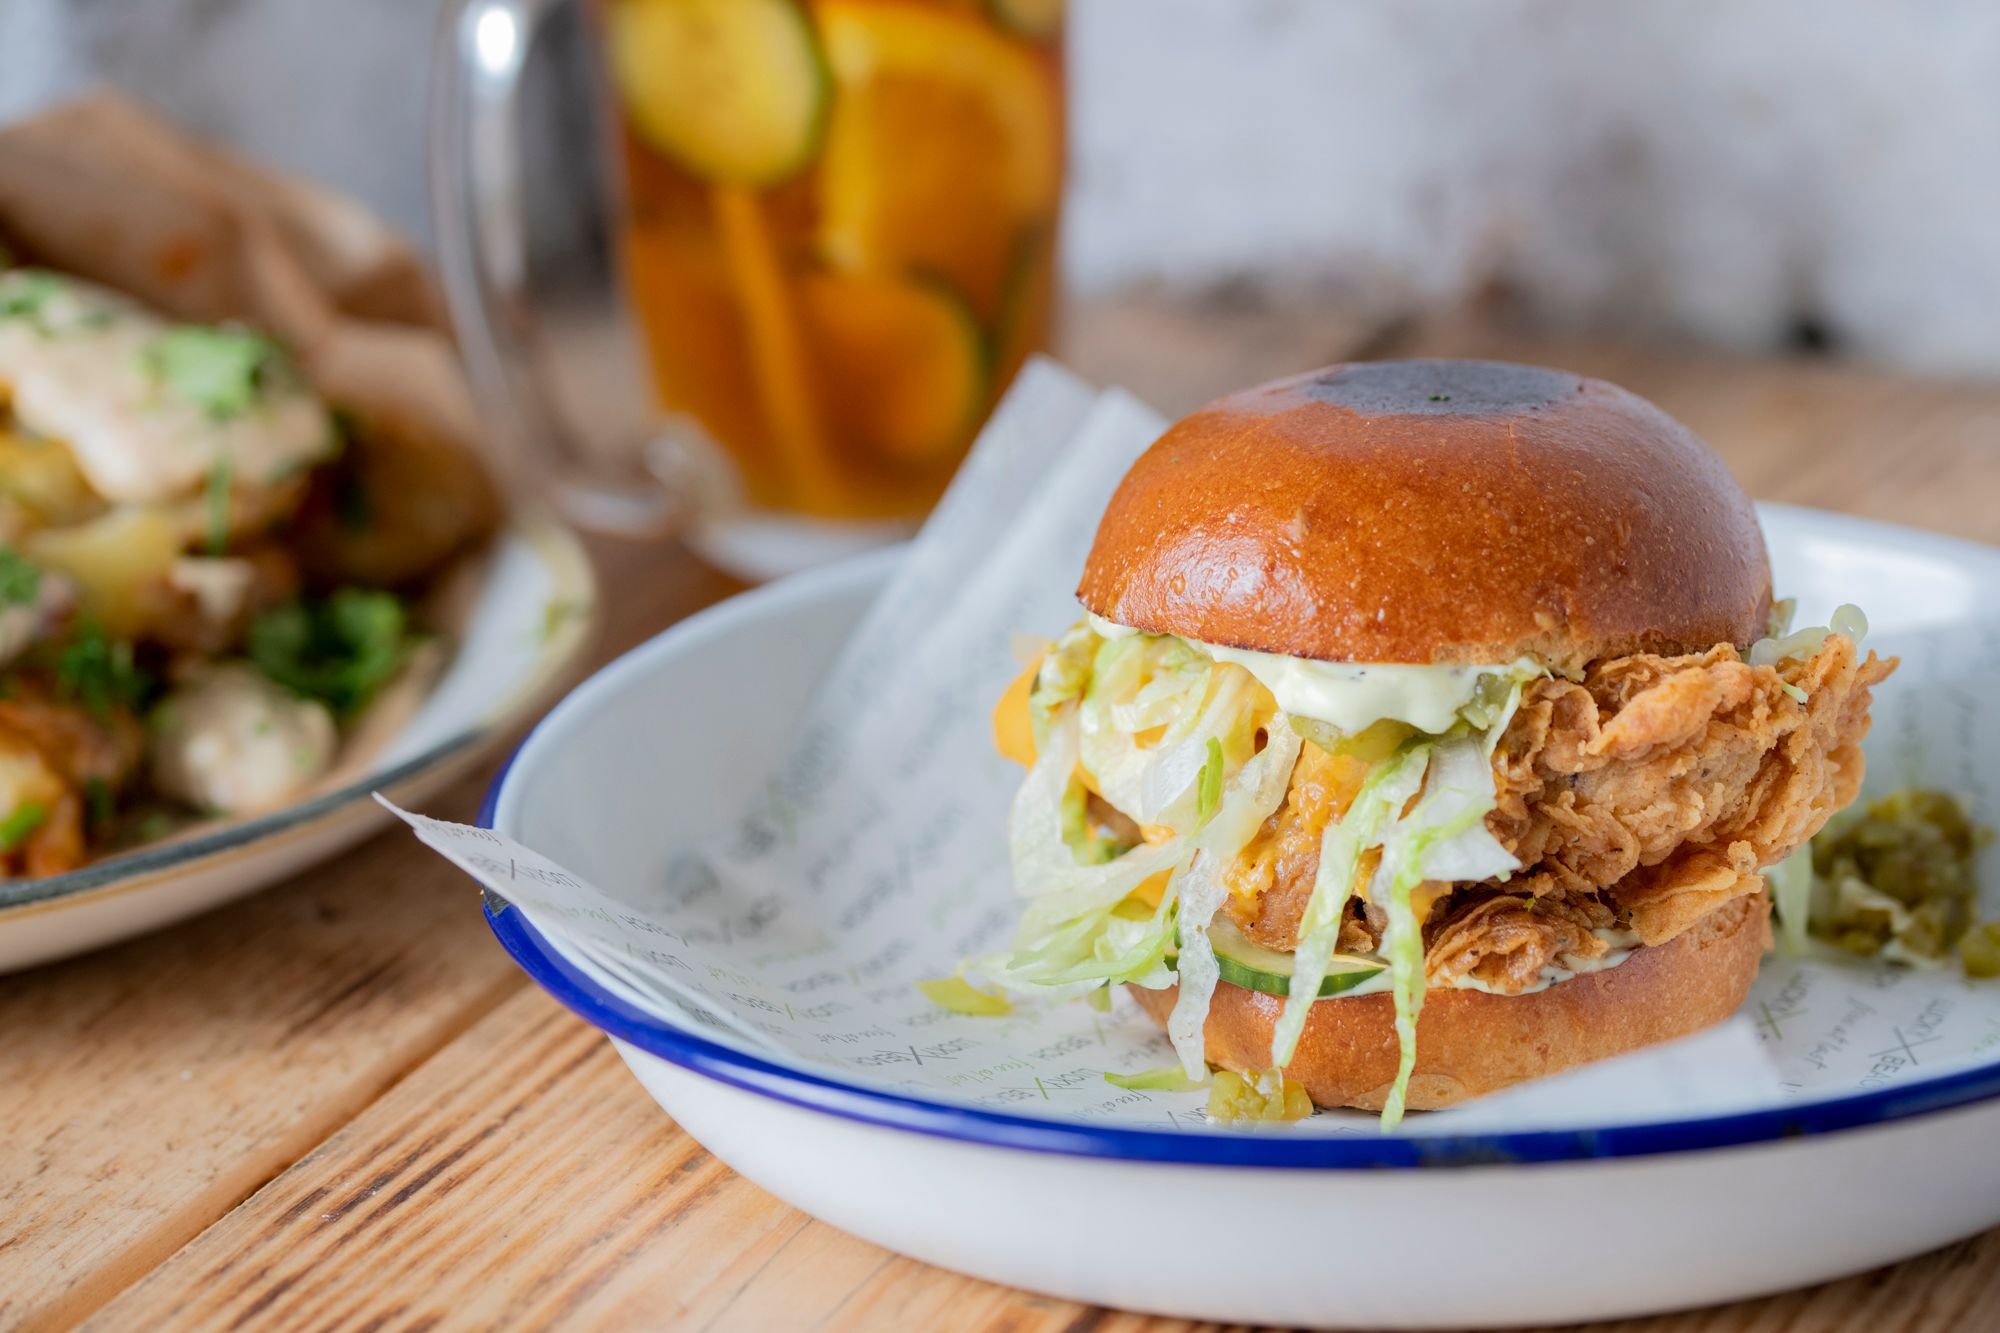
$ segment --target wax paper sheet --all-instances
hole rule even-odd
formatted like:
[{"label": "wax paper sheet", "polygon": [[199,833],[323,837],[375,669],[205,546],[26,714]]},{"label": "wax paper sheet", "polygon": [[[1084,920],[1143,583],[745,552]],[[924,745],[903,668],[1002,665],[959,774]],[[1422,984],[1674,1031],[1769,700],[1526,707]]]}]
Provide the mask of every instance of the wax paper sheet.
[{"label": "wax paper sheet", "polygon": [[[1080,1003],[1021,1005],[1007,1017],[965,1017],[931,1005],[914,983],[949,973],[959,958],[1004,944],[1018,910],[1007,871],[1005,812],[1020,773],[992,753],[990,705],[1017,672],[1020,635],[1053,637],[1080,615],[1072,593],[1098,517],[1118,479],[1164,423],[1124,393],[1095,394],[1055,366],[1038,362],[1004,403],[954,485],[788,735],[796,740],[727,837],[662,851],[663,873],[638,883],[594,884],[495,833],[407,815],[420,837],[503,898],[596,979],[631,1001],[718,1042],[832,1077],[934,1099],[1029,1115],[1216,1132],[1201,1114],[1202,1094],[1125,1091],[1103,1078],[1170,1064],[1166,1039],[1121,995],[1107,1014]],[[1692,1116],[1846,1093],[2000,1057],[2000,988],[1939,974],[1773,956],[1742,1014],[1711,1032],[1523,1087],[1455,1110],[1408,1117],[1398,1134],[1573,1126]],[[1970,666],[1995,660],[2000,630],[1948,629],[1897,645],[1915,659],[1880,697],[1871,787],[1921,780],[1959,790],[1992,822],[2000,717]],[[1321,1112],[1284,1133],[1379,1133],[1372,1115]]]}]

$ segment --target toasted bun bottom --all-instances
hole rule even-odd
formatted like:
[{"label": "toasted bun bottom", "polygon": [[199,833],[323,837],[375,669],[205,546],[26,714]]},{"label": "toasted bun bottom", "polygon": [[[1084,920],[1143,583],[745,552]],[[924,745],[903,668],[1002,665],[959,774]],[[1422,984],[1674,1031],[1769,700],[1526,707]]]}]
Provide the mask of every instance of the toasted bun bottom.
[{"label": "toasted bun bottom", "polygon": [[[1767,899],[1758,894],[1732,899],[1665,944],[1640,948],[1617,967],[1584,974],[1519,997],[1460,989],[1429,989],[1419,1018],[1416,1062],[1406,1102],[1413,1109],[1439,1109],[1525,1081],[1699,1031],[1724,1019],[1743,1002],[1770,940]],[[1399,1054],[1391,995],[1377,993],[1315,1002],[1286,1075],[1301,1082],[1319,1106],[1381,1109],[1395,1076]],[[1285,1000],[1223,982],[1214,994],[1204,1033],[1209,1064],[1241,1072],[1270,1068],[1270,1040]],[[1164,1025],[1177,991],[1129,988],[1146,1013]]]}]

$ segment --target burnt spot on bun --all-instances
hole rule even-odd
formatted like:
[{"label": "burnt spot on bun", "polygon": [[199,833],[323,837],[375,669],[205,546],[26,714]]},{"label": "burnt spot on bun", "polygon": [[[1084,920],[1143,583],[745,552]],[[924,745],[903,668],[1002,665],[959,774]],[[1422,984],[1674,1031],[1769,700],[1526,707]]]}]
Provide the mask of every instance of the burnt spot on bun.
[{"label": "burnt spot on bun", "polygon": [[1352,363],[1328,368],[1293,382],[1284,390],[1317,402],[1343,407],[1365,417],[1409,415],[1496,417],[1549,408],[1582,392],[1587,382],[1579,376],[1546,368],[1498,362],[1425,359]]}]

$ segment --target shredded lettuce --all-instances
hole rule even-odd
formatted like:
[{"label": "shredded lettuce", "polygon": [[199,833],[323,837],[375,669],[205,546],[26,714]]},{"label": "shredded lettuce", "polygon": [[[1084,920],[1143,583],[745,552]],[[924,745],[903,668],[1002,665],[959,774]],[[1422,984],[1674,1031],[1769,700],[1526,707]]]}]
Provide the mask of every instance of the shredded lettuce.
[{"label": "shredded lettuce", "polygon": [[1170,637],[1141,635],[1113,641],[1130,646],[1125,656],[1138,667],[1143,683],[1110,706],[1111,721],[1120,729],[1134,734],[1173,723],[1185,710],[1191,690],[1201,683],[1211,666],[1203,656],[1179,640]]},{"label": "shredded lettuce", "polygon": [[1143,845],[1094,864],[1078,857],[1065,833],[1073,808],[1078,754],[1076,708],[1059,706],[1046,725],[1037,758],[1016,795],[1010,816],[1010,850],[1015,888],[1027,898],[1012,950],[973,961],[972,969],[999,984],[1049,986],[1080,993],[1108,982],[1164,986],[1172,982],[1165,960],[1175,926],[1171,891],[1150,912],[1125,900],[1143,882],[1182,863],[1191,850],[1184,838]]},{"label": "shredded lettuce", "polygon": [[1090,679],[1093,656],[1101,640],[1086,624],[1078,624],[1063,634],[1043,657],[1030,693],[1030,712],[1031,726],[1038,751],[1045,747],[1045,734],[1056,711],[1064,705],[1080,698]]},{"label": "shredded lettuce", "polygon": [[[1817,652],[1829,634],[1836,633],[1847,635],[1858,645],[1868,633],[1868,621],[1861,609],[1851,604],[1843,604],[1836,608],[1827,625],[1803,628],[1793,632],[1773,635],[1757,641],[1750,649],[1748,660],[1754,666],[1774,666],[1785,660],[1806,658]],[[1785,621],[1789,622],[1792,607],[1786,602]],[[1776,607],[1773,613],[1774,629],[1778,628]]]},{"label": "shredded lettuce", "polygon": [[[1307,740],[1371,767],[1345,817],[1329,824],[1294,960],[1293,982],[1273,1038],[1273,1063],[1280,1069],[1292,1056],[1332,956],[1364,852],[1380,846],[1383,859],[1368,892],[1389,918],[1383,949],[1391,968],[1401,1057],[1383,1125],[1394,1126],[1404,1106],[1424,988],[1422,929],[1412,899],[1424,881],[1471,882],[1512,873],[1519,865],[1484,827],[1495,802],[1490,757],[1538,669],[1529,664],[1485,673],[1443,737],[1388,723],[1351,736],[1275,709],[1270,692],[1246,669],[1172,636],[1097,632],[1087,623],[1075,626],[1046,653],[1029,698],[1038,754],[1012,808],[1009,835],[1015,882],[1026,900],[1012,949],[971,963],[975,976],[1009,987],[1028,986],[1105,1001],[1111,984],[1179,985],[1167,1032],[1181,1061],[1177,1078],[1191,1084],[1207,1077],[1203,1030],[1219,971],[1207,930],[1228,894],[1223,874],[1285,797],[1301,744]],[[1143,828],[1146,841],[1129,847],[1089,818],[1091,792]],[[1273,1069],[1268,1087],[1231,1075],[1270,1110],[1305,1095]]]},{"label": "shredded lettuce", "polygon": [[1177,976],[1179,993],[1167,1023],[1167,1033],[1191,1078],[1206,1069],[1203,1030],[1219,970],[1208,935],[1209,923],[1228,895],[1222,872],[1284,800],[1302,742],[1281,713],[1269,721],[1265,746],[1226,781],[1217,811],[1193,839],[1194,856],[1168,887],[1179,895]]},{"label": "shredded lettuce", "polygon": [[1089,793],[1080,781],[1073,778],[1063,796],[1061,806],[1063,839],[1080,865],[1096,865],[1112,860],[1129,849],[1128,845],[1105,835],[1090,823],[1088,805]]},{"label": "shredded lettuce", "polygon": [[1517,871],[1521,865],[1487,829],[1483,819],[1497,804],[1493,776],[1484,742],[1468,737],[1446,739],[1434,745],[1420,802],[1398,821],[1384,845],[1384,863],[1401,865],[1402,872],[1415,875],[1412,884],[1426,880],[1449,882],[1478,882]]},{"label": "shredded lettuce", "polygon": [[1301,924],[1289,994],[1273,1033],[1272,1060],[1280,1068],[1290,1061],[1337,944],[1340,925],[1362,852],[1380,843],[1384,831],[1421,783],[1429,755],[1429,745],[1415,742],[1373,768],[1342,818],[1330,821],[1323,835],[1317,871]]},{"label": "shredded lettuce", "polygon": [[1422,925],[1414,910],[1413,891],[1423,881],[1475,882],[1520,868],[1518,861],[1485,829],[1484,818],[1496,803],[1490,763],[1483,742],[1466,737],[1445,740],[1432,748],[1422,796],[1388,833],[1371,894],[1388,918],[1382,947],[1390,965],[1399,1049],[1398,1071],[1381,1115],[1383,1129],[1393,1129],[1402,1117],[1416,1054],[1416,1029],[1426,990]]},{"label": "shredded lettuce", "polygon": [[1767,637],[1774,639],[1784,638],[1789,632],[1796,612],[1796,598],[1783,598],[1773,600],[1767,619]]},{"label": "shredded lettuce", "polygon": [[1813,889],[1813,874],[1811,842],[1802,844],[1783,861],[1764,872],[1778,916],[1782,941],[1788,954],[1802,957],[1808,950],[1808,930]]},{"label": "shredded lettuce", "polygon": [[1105,1081],[1120,1088],[1135,1090],[1181,1092],[1197,1090],[1206,1080],[1191,1078],[1180,1065],[1171,1065],[1127,1075],[1110,1072],[1104,1074]]},{"label": "shredded lettuce", "polygon": [[1220,803],[1225,764],[1220,738],[1211,737],[1207,743],[1207,757],[1198,779],[1197,829],[1205,827],[1214,814]]},{"label": "shredded lettuce", "polygon": [[1175,638],[1138,635],[1104,641],[1097,650],[1091,678],[1079,709],[1080,760],[1100,793],[1111,805],[1144,824],[1165,825],[1184,832],[1197,821],[1198,785],[1213,739],[1220,742],[1226,765],[1242,764],[1254,747],[1258,703],[1268,698],[1246,671],[1218,667]]}]

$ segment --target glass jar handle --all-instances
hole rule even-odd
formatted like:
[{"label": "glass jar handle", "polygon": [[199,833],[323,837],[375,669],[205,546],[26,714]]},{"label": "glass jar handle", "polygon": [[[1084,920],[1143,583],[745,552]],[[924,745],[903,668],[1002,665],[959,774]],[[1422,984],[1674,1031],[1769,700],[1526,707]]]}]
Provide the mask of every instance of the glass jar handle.
[{"label": "glass jar handle", "polygon": [[[673,483],[648,463],[661,428],[616,259],[608,135],[592,125],[587,152],[577,153],[575,115],[602,112],[596,42],[581,28],[590,18],[575,0],[446,0],[434,52],[429,165],[434,242],[451,317],[486,427],[502,433],[512,458],[550,486],[566,515],[592,530],[639,536],[664,535],[686,519],[690,487]],[[578,70],[549,115],[532,121],[523,114],[523,73],[548,24],[557,19],[573,23]],[[534,129],[552,137],[551,163],[585,181],[529,182],[527,159]]]}]

